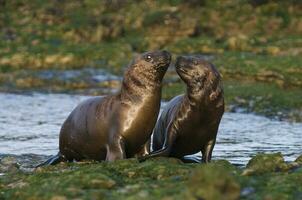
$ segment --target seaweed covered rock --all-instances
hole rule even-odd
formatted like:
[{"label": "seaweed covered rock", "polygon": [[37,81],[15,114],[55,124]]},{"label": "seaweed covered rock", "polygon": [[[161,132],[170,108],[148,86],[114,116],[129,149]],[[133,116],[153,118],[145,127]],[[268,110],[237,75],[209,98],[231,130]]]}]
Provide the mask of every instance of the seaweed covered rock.
[{"label": "seaweed covered rock", "polygon": [[289,167],[285,162],[283,157],[281,153],[265,154],[261,154],[258,154],[251,159],[248,163],[245,170],[243,171],[242,175],[260,175],[265,173],[281,171],[286,171],[290,168]]},{"label": "seaweed covered rock", "polygon": [[229,163],[225,163],[219,162],[221,163],[213,163],[201,166],[194,170],[191,177],[188,182],[187,189],[184,196],[188,199],[226,199],[230,200],[234,199],[238,199],[240,194],[240,186],[235,177],[231,166]]},{"label": "seaweed covered rock", "polygon": [[239,168],[238,168],[234,165],[229,162],[230,161],[224,160],[212,160],[214,161],[210,161],[214,164],[218,166],[220,166],[224,168],[229,171],[233,171],[231,172],[235,174],[238,173],[240,171]]},{"label": "seaweed covered rock", "polygon": [[10,172],[15,172],[19,171],[20,166],[19,163],[18,163],[16,158],[9,156],[5,157],[0,160],[0,173],[3,172],[1,173],[5,172],[3,173]]},{"label": "seaweed covered rock", "polygon": [[[242,169],[235,166],[224,160],[213,161],[211,164],[184,164],[180,160],[172,158],[157,158],[148,160],[140,164],[135,158],[112,162],[89,162],[65,163],[53,166],[43,167],[33,172],[6,173],[0,177],[0,199],[101,199],[115,200],[116,199],[142,199],[146,200],[153,199],[184,199],[188,200],[195,199],[261,199],[301,199],[302,183],[302,168],[300,167],[288,172],[272,173],[268,172],[258,176],[240,176]],[[283,165],[282,156],[268,154],[270,155],[257,155],[259,163],[272,163],[278,157],[281,161],[271,165]],[[16,163],[8,158],[0,161],[0,163]],[[300,162],[302,157],[300,156],[294,163]],[[268,159],[263,159],[271,156],[274,158]]]}]

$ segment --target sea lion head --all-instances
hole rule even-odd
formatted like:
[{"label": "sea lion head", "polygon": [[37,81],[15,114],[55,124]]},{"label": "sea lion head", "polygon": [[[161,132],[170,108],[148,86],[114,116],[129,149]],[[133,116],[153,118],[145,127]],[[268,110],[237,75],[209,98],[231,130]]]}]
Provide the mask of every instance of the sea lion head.
[{"label": "sea lion head", "polygon": [[146,52],[139,55],[135,57],[130,66],[130,70],[134,73],[142,78],[146,78],[150,80],[157,81],[161,82],[163,77],[169,66],[171,61],[171,54],[167,51],[154,51],[152,52]]},{"label": "sea lion head", "polygon": [[221,77],[214,65],[208,62],[203,59],[198,57],[188,56],[179,56],[177,59],[175,67],[176,67],[176,71],[180,77],[187,85],[190,90],[196,93],[204,94],[208,94],[207,96],[212,100],[218,97],[222,91],[221,81]]}]

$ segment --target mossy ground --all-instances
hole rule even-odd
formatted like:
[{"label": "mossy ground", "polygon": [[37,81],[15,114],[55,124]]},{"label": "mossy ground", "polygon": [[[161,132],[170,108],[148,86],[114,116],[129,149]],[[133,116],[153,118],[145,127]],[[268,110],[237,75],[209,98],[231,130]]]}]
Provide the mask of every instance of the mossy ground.
[{"label": "mossy ground", "polygon": [[140,163],[135,159],[122,160],[111,163],[105,162],[98,163],[88,162],[84,163],[62,164],[54,166],[40,168],[33,172],[23,172],[14,170],[0,177],[0,199],[115,199],[210,199],[284,199],[300,199],[302,194],[302,173],[301,162],[285,163],[281,154],[259,154],[253,158],[248,164],[246,168],[239,168],[232,165],[227,161],[223,160],[215,161],[210,164],[185,164],[176,159],[170,158],[159,158]]},{"label": "mossy ground", "polygon": [[[0,55],[0,82],[2,91],[23,90],[31,90],[61,92],[71,91],[80,92],[86,91],[95,86],[85,79],[71,80],[48,80],[35,76],[31,71],[76,69],[91,68],[101,68],[122,76],[123,69],[136,53],[157,49],[167,49],[175,56],[183,54],[196,54],[209,55],[211,61],[216,64],[223,76],[225,83],[227,104],[243,106],[248,110],[271,116],[282,115],[281,118],[287,118],[297,121],[301,121],[302,102],[301,98],[302,76],[302,22],[301,18],[302,8],[300,1],[258,1],[252,0],[234,1],[230,0],[198,1],[169,0],[153,1],[118,0],[108,1],[87,0],[71,2],[67,1],[52,1],[46,2],[38,0],[27,2],[17,0],[13,1],[3,0],[0,4]],[[166,84],[163,95],[166,99],[174,96],[184,91],[179,82]],[[101,90],[92,94],[102,94]]]}]

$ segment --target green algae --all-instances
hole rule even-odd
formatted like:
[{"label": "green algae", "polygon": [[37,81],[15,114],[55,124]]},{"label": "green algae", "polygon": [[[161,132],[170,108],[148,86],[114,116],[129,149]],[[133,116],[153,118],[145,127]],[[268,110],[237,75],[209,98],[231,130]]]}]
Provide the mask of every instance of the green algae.
[{"label": "green algae", "polygon": [[240,186],[233,175],[231,170],[230,170],[229,166],[225,167],[223,165],[219,165],[219,163],[213,163],[206,165],[202,165],[194,170],[192,176],[188,182],[187,188],[186,199],[223,199],[234,200],[239,198],[240,194]]},{"label": "green algae", "polygon": [[271,173],[254,176],[249,176],[249,178],[242,178],[241,183],[244,187],[248,188],[252,188],[251,192],[246,195],[242,195],[242,199],[254,199],[258,200],[263,199],[301,199],[302,189],[301,185],[302,181],[302,173],[301,167],[293,172],[283,172]]},{"label": "green algae", "polygon": [[[151,159],[145,162],[140,163],[135,159],[122,160],[110,163],[106,162],[91,162],[71,163],[67,164],[63,163],[55,166],[43,167],[31,172],[8,172],[4,176],[0,176],[0,199],[72,199],[76,198],[85,199],[136,199],[140,198],[149,199],[237,199],[300,199],[302,190],[302,167],[297,167],[293,169],[279,170],[286,164],[281,154],[258,154],[249,162],[246,168],[239,168],[231,164],[225,160],[218,160],[208,164],[184,164],[179,160],[172,158],[161,158]],[[254,168],[257,173],[253,173],[248,176],[241,175],[243,171]]]},{"label": "green algae", "polygon": [[[6,197],[18,199],[27,198],[48,199],[55,195],[65,196],[69,198],[81,197],[85,199],[93,198],[100,199],[104,198],[109,199],[115,199],[123,196],[129,198],[138,197],[144,195],[143,191],[154,199],[158,196],[172,195],[174,191],[183,181],[190,171],[191,166],[184,165],[177,161],[166,159],[160,159],[157,161],[149,161],[141,164],[135,159],[123,160],[112,163],[102,162],[103,163],[77,164],[61,165],[40,170],[30,175],[22,175],[19,177],[25,184],[23,188],[13,189],[9,189],[4,192]],[[15,183],[20,180],[12,182]]]},{"label": "green algae", "polygon": [[243,172],[243,175],[258,175],[270,172],[282,171],[286,171],[288,170],[288,166],[285,162],[283,157],[281,153],[277,153],[273,154],[259,154],[252,158],[247,164],[246,168]]}]

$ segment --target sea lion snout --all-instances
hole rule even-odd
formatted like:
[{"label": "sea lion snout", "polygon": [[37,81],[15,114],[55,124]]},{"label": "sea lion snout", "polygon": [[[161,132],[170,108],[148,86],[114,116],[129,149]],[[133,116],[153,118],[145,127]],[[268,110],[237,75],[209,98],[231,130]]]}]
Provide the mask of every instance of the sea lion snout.
[{"label": "sea lion snout", "polygon": [[160,52],[163,54],[162,58],[163,56],[162,60],[169,63],[171,62],[171,57],[172,57],[170,53],[168,51],[164,50]]},{"label": "sea lion snout", "polygon": [[186,71],[196,71],[198,70],[202,72],[205,71],[207,71],[210,65],[208,62],[202,59],[197,57],[187,56],[178,56],[175,65],[176,69],[182,69]]},{"label": "sea lion snout", "polygon": [[176,71],[182,80],[186,82],[188,84],[196,84],[196,82],[198,82],[203,81],[204,77],[206,77],[209,71],[208,67],[208,63],[203,60],[199,58],[188,56],[181,56],[177,57],[177,58],[175,66],[176,70]]},{"label": "sea lion snout", "polygon": [[219,73],[213,64],[199,57],[189,56],[178,56],[175,65],[176,71],[180,77],[190,88],[194,88],[195,91],[200,91],[201,88],[212,89],[214,90],[217,86],[221,78]]},{"label": "sea lion snout", "polygon": [[189,66],[189,59],[183,56],[178,56],[176,60],[175,67],[176,69],[185,68],[188,64]]}]

